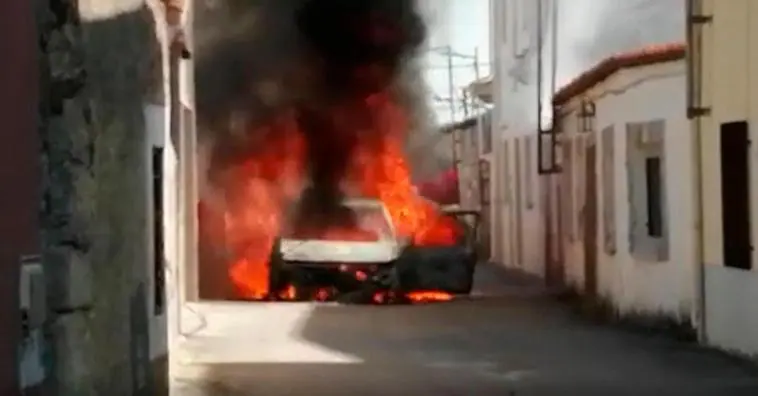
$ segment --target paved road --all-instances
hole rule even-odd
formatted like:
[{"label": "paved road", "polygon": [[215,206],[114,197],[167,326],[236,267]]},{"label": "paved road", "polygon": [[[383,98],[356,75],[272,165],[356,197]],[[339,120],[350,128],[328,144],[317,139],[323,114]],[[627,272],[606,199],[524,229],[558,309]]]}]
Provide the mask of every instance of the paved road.
[{"label": "paved road", "polygon": [[[480,295],[469,300],[436,305],[379,307],[318,305],[309,307],[309,317],[293,332],[283,335],[273,326],[263,326],[246,346],[238,342],[234,349],[259,348],[261,355],[244,363],[211,365],[205,382],[176,380],[173,395],[287,396],[310,395],[409,396],[568,395],[758,395],[758,372],[751,366],[719,354],[659,337],[629,333],[615,328],[590,324],[575,317],[565,309],[541,296],[538,289],[517,281],[500,282],[497,276],[483,271],[479,284]],[[285,321],[293,304],[266,308],[267,317]]]}]

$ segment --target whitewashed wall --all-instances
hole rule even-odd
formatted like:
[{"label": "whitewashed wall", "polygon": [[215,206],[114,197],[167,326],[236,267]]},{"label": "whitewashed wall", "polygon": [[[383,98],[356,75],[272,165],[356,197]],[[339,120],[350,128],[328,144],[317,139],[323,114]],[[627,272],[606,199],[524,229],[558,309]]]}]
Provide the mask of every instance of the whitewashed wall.
[{"label": "whitewashed wall", "polygon": [[[596,132],[597,150],[596,172],[598,176],[598,293],[610,301],[623,314],[663,315],[690,321],[695,295],[696,238],[696,203],[694,149],[692,136],[684,109],[686,85],[684,60],[622,70],[583,94],[596,101],[596,130],[614,125],[615,236],[616,253],[610,254],[604,250],[602,213],[603,209],[602,148]],[[655,262],[643,261],[632,256],[629,243],[630,205],[629,201],[626,153],[626,123],[650,121],[664,119],[666,126],[664,138],[664,177],[667,182],[665,208],[669,242],[668,260]],[[566,276],[569,282],[581,288],[585,280],[583,248],[580,238],[566,238]],[[574,166],[566,171],[574,172],[574,218],[579,216],[578,211],[584,203],[584,157],[575,157]],[[564,132],[576,136],[578,123],[573,112],[561,119]],[[582,145],[591,137],[585,137],[573,144]],[[579,98],[575,98],[568,105],[576,108]]]},{"label": "whitewashed wall", "polygon": [[[544,274],[544,219],[543,190],[535,191],[537,201],[533,207],[517,206],[515,196],[524,196],[525,190],[509,189],[504,164],[509,161],[513,163],[509,171],[515,188],[515,143],[509,143],[511,154],[506,159],[505,141],[519,136],[536,135],[538,115],[537,97],[543,98],[543,117],[549,113],[549,104],[553,85],[563,85],[600,60],[616,52],[629,50],[645,44],[680,40],[684,39],[684,0],[630,0],[622,2],[614,0],[542,0],[542,13],[538,16],[536,0],[491,0],[491,54],[495,108],[495,121],[492,126],[495,150],[492,171],[492,215],[494,219],[491,230],[494,260],[539,275]],[[543,28],[542,76],[538,76],[538,21],[541,17]],[[552,62],[552,19],[555,15],[557,62]],[[531,166],[532,175],[521,174],[522,180],[528,180],[539,186],[536,166]],[[525,172],[524,162],[526,157],[522,151],[520,169]],[[536,164],[536,143],[531,160]],[[517,249],[522,251],[523,260],[518,260]],[[538,79],[542,80],[541,91],[538,95]],[[514,198],[512,204],[508,204],[508,193]]]}]

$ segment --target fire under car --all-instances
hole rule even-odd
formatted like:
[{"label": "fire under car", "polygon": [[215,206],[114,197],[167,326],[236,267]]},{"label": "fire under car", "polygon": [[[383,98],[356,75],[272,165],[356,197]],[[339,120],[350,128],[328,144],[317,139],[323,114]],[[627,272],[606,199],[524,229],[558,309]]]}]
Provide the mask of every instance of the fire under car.
[{"label": "fire under car", "polygon": [[345,200],[335,215],[341,218],[335,223],[343,225],[325,230],[308,230],[294,224],[285,228],[275,243],[270,257],[270,289],[274,295],[289,300],[335,300],[343,302],[366,302],[379,297],[385,302],[398,302],[413,298],[414,293],[445,293],[451,295],[467,294],[471,292],[477,259],[476,232],[478,225],[478,212],[447,211],[443,214],[459,226],[460,232],[454,243],[437,246],[419,246],[413,243],[413,238],[399,235],[393,224],[389,211],[382,201],[374,199],[354,198]]}]

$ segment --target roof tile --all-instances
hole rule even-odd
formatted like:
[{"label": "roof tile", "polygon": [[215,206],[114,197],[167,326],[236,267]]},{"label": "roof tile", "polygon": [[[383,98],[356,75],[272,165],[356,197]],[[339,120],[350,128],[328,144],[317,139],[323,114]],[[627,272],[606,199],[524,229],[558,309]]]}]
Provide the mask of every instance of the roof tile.
[{"label": "roof tile", "polygon": [[650,65],[682,59],[686,54],[686,43],[677,42],[672,43],[653,45],[630,51],[621,53],[608,57],[580,75],[556,92],[553,98],[553,105],[559,105],[564,104],[572,98],[586,91],[609,77],[614,73],[622,69]]}]

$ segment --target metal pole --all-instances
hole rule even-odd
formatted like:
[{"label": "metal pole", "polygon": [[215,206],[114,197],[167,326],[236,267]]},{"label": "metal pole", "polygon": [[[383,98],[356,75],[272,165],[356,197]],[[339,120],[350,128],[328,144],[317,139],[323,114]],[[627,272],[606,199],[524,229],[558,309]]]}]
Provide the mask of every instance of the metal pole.
[{"label": "metal pole", "polygon": [[469,110],[469,101],[470,99],[475,106],[475,99],[472,98],[467,89],[463,89],[465,90],[462,90],[462,103],[464,115],[464,119],[468,119],[469,115],[470,115]]},{"label": "metal pole", "polygon": [[[696,188],[695,197],[695,217],[698,221],[697,236],[695,243],[695,252],[696,258],[694,280],[696,290],[695,297],[694,322],[696,323],[698,340],[704,344],[708,343],[706,299],[707,295],[705,281],[705,268],[704,227],[703,223],[705,207],[703,200],[703,163],[702,140],[703,129],[701,117],[693,117],[690,121],[694,135],[693,142],[693,159],[695,170],[695,184]],[[701,0],[688,0],[686,4],[687,48],[687,104],[689,113],[689,106],[700,107],[702,99],[701,86],[703,34],[699,28],[696,32],[693,23],[694,17],[702,13],[703,5]]]},{"label": "metal pole", "polygon": [[542,0],[537,0],[536,4],[537,10],[537,43],[536,54],[537,62],[536,69],[537,80],[536,84],[537,94],[537,130],[538,134],[542,132],[542,87],[543,67],[542,63],[543,59],[542,53],[543,35],[542,28],[543,30],[542,11]]},{"label": "metal pole", "polygon": [[450,120],[453,124],[456,120],[455,92],[455,86],[453,72],[454,67],[453,64],[453,56],[452,47],[448,45],[447,48],[448,78],[448,90],[450,101]]},{"label": "metal pole", "polygon": [[[480,79],[479,52],[478,47],[475,47],[474,52],[474,63],[475,79],[474,81],[478,83]],[[472,104],[474,115],[479,115],[479,100],[475,96],[472,100]]]}]

